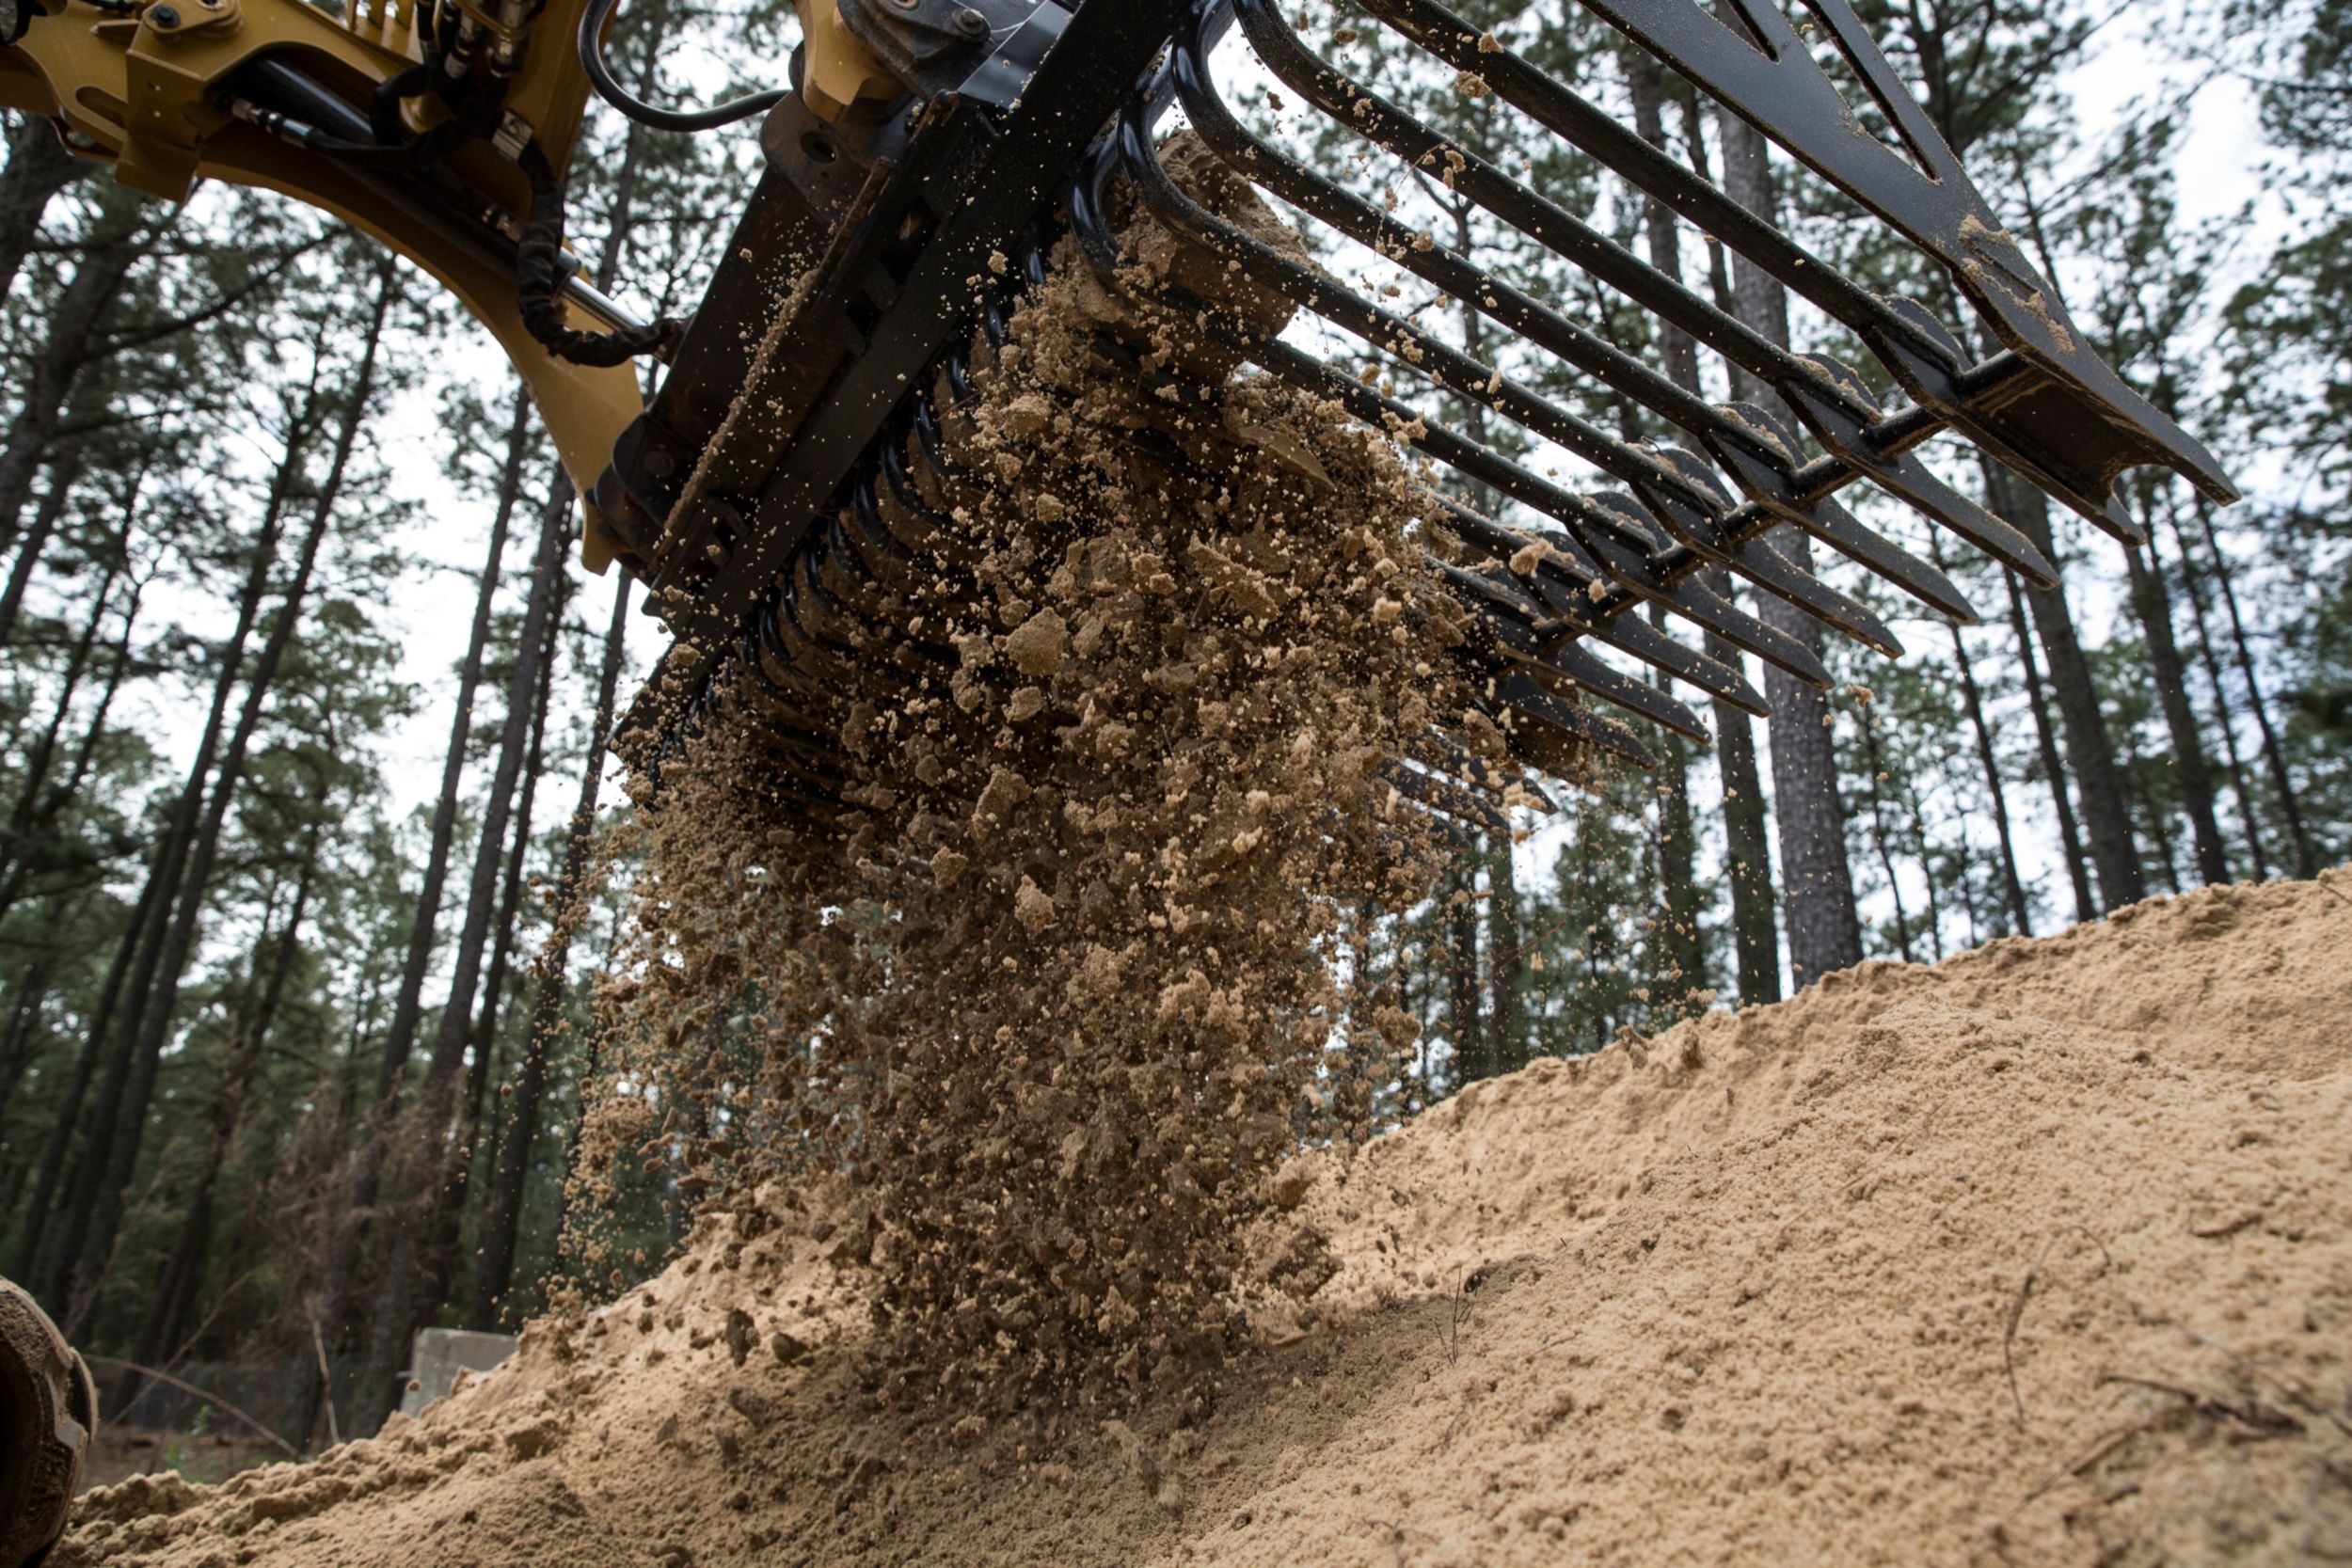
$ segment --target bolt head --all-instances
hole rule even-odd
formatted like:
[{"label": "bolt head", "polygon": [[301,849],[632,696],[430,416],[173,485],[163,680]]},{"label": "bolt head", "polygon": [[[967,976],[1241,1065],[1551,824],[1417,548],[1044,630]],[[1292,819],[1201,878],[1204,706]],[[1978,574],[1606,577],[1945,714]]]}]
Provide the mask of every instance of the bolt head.
[{"label": "bolt head", "polygon": [[151,25],[159,29],[169,29],[179,25],[181,19],[175,7],[158,4],[150,8],[147,16]]},{"label": "bolt head", "polygon": [[986,15],[976,9],[967,8],[959,10],[954,17],[954,25],[958,32],[969,39],[977,40],[988,35],[990,29]]}]

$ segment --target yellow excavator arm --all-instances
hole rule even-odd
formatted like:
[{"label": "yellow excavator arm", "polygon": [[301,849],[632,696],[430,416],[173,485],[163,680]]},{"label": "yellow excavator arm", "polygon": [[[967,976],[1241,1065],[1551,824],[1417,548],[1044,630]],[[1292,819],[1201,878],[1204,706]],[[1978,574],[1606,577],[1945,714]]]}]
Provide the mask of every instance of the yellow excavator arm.
[{"label": "yellow excavator arm", "polygon": [[[589,84],[572,44],[591,0],[358,0],[339,18],[300,0],[15,0],[24,10],[0,22],[21,35],[0,53],[0,104],[52,120],[74,152],[111,164],[120,182],[169,201],[184,200],[204,178],[274,190],[331,214],[393,248],[440,281],[497,338],[527,385],[579,494],[588,496],[643,401],[631,359],[595,365],[559,356],[531,328],[518,293],[517,254],[533,214],[533,166],[560,184],[580,133]],[[800,0],[811,50],[806,98],[820,114],[837,115],[859,97],[896,90],[826,0]],[[646,331],[591,284],[574,254],[558,249],[554,307],[565,330],[594,336]],[[420,142],[450,123],[446,86],[465,86],[474,134],[442,136],[428,166],[353,150],[393,135]],[[610,538],[591,506],[582,554],[598,572],[613,558]],[[426,71],[440,73],[444,91],[424,91]]]}]

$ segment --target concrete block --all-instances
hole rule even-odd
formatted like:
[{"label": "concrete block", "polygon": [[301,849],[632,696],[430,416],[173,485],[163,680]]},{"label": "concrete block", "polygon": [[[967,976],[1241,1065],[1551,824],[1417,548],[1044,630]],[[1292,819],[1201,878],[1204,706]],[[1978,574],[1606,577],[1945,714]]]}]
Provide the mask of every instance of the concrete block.
[{"label": "concrete block", "polygon": [[519,1340],[511,1335],[437,1328],[420,1330],[413,1342],[409,1380],[400,1407],[403,1413],[413,1417],[434,1401],[448,1396],[460,1370],[480,1374],[494,1369],[514,1354]]}]

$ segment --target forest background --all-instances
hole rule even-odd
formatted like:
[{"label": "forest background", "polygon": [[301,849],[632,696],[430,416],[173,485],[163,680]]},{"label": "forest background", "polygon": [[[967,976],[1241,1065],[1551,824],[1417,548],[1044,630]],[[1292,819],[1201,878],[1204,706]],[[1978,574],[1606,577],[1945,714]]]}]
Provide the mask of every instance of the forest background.
[{"label": "forest background", "polygon": [[[168,1425],[222,1400],[295,1449],[372,1429],[393,1401],[417,1326],[513,1327],[560,1290],[607,1294],[683,1235],[703,1189],[690,1125],[625,1173],[594,1267],[565,1236],[580,1100],[599,1061],[590,985],[619,942],[629,896],[628,810],[601,736],[662,641],[621,578],[589,578],[571,559],[577,509],[530,406],[481,332],[414,271],[283,199],[212,186],[182,209],[139,200],[24,121],[0,171],[0,1271],[28,1285],[96,1359],[114,1419]],[[1942,470],[2054,548],[2062,596],[1949,562],[1984,620],[1961,629],[1830,572],[1895,624],[1912,652],[1899,664],[1833,644],[1841,688],[1758,724],[1717,704],[1712,748],[1659,739],[1655,770],[1613,770],[1458,859],[1424,907],[1363,922],[1371,969],[1423,1023],[1422,1044],[1379,1097],[1388,1122],[1538,1054],[1580,1053],[1871,958],[1919,961],[2212,881],[2312,875],[2352,844],[2352,1],[1861,0],[1864,19],[2111,363],[2223,456],[2250,498],[2227,511],[2146,475],[2123,498],[2152,543],[2130,552],[1947,451]],[[596,117],[573,178],[574,240],[610,288],[649,314],[691,307],[752,179],[753,136],[666,137]],[[1459,8],[1705,169],[1740,168],[1744,136],[1564,0]],[[789,7],[631,0],[612,52],[646,91],[705,93],[781,74]],[[1546,193],[1730,303],[1739,281],[1699,235],[1679,244],[1563,149],[1530,157]],[[1919,286],[1907,262],[1781,166],[1758,187],[1814,248],[1888,293]],[[1656,362],[1678,353],[1655,323],[1497,234],[1462,230],[1474,250]],[[1430,117],[1474,135],[1489,112],[1313,4],[1300,20]]]}]

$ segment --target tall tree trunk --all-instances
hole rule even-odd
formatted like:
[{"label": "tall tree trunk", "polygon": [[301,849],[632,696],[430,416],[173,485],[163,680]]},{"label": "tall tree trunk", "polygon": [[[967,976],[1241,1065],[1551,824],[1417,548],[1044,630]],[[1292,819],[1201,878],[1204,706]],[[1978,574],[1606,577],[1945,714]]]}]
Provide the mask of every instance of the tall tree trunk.
[{"label": "tall tree trunk", "polygon": [[408,1351],[409,1336],[430,1304],[423,1300],[426,1278],[421,1225],[446,1157],[457,1073],[469,1036],[492,914],[509,812],[522,764],[547,623],[556,597],[573,508],[570,489],[561,483],[544,510],[532,581],[508,684],[506,717],[472,870],[466,912],[453,957],[451,986],[413,1115],[399,1140],[407,1144],[389,1201],[396,1214],[387,1269],[378,1288],[356,1417],[357,1430],[373,1430],[398,1403],[397,1373]]},{"label": "tall tree trunk", "polygon": [[495,1177],[480,1229],[479,1256],[466,1326],[484,1332],[500,1326],[512,1287],[529,1173],[546,1094],[549,1059],[563,1014],[569,947],[584,901],[605,755],[623,662],[631,582],[625,575],[616,583],[613,606],[604,642],[597,695],[577,802],[567,829],[564,856],[550,907],[551,932],[532,965],[535,990],[529,1032],[509,1108],[510,1121],[499,1139]]},{"label": "tall tree trunk", "polygon": [[[181,1333],[185,1303],[191,1298],[210,1242],[215,1195],[294,966],[318,866],[320,835],[315,823],[307,838],[291,909],[284,928],[276,935],[276,953],[263,981],[262,942],[257,942],[247,983],[260,985],[260,996],[241,1011],[223,1079],[208,1110],[209,1136],[198,1175],[186,1199],[177,1236],[131,1359],[141,1367],[162,1367],[169,1357]],[[146,1385],[143,1373],[126,1369],[110,1402],[115,1419],[120,1420]]]},{"label": "tall tree trunk", "polygon": [[[1696,832],[1691,805],[1687,749],[1679,737],[1664,736],[1658,775],[1656,845],[1660,876],[1660,942],[1666,961],[1660,977],[1676,989],[1675,1013],[1692,1011],[1692,997],[1707,987],[1705,954],[1700,926],[1702,901],[1696,876]],[[1653,604],[1650,621],[1661,635],[1668,635],[1663,611]],[[1656,684],[1665,685],[1661,674]]]},{"label": "tall tree trunk", "polygon": [[[0,1106],[12,1102],[20,1077],[31,1064],[33,1040],[40,1033],[42,1003],[47,999],[52,982],[71,952],[63,942],[51,942],[40,946],[18,974],[6,1028],[0,1031]],[[47,929],[60,931],[75,929],[100,890],[93,884],[54,894],[45,902],[42,924]],[[17,1156],[12,1148],[0,1163],[0,1189],[14,1190]]]},{"label": "tall tree trunk", "polygon": [[[1905,800],[1908,807],[1915,854],[1922,867],[1926,904],[1925,913],[1931,956],[1933,961],[1941,962],[1945,955],[1941,933],[1941,906],[1937,879],[1931,860],[1924,811],[1918,789],[1916,770],[1906,770],[1902,783]],[[1963,869],[1961,879],[1964,895],[1970,879]],[[1971,899],[1970,920],[1974,927],[1973,904]]]},{"label": "tall tree trunk", "polygon": [[[1861,948],[1829,705],[1825,694],[1773,667],[1765,670],[1766,695],[1774,712],[1770,727],[1774,812],[1779,827],[1783,891],[1791,974],[1799,988],[1860,961]],[[1760,133],[1726,113],[1718,113],[1726,195],[1768,222],[1776,209],[1767,142]],[[1785,347],[1789,341],[1786,295],[1777,280],[1741,257],[1732,267],[1735,311],[1746,325]],[[1759,595],[1758,617],[1818,653],[1822,645],[1820,625],[1804,612],[1772,594]],[[1796,530],[1784,524],[1765,535],[1765,544],[1800,570],[1812,571],[1812,545]],[[1777,393],[1734,366],[1734,388],[1738,397],[1768,406],[1777,404]]]},{"label": "tall tree trunk", "polygon": [[1522,999],[1525,984],[1526,959],[1522,945],[1522,922],[1513,843],[1508,831],[1489,834],[1486,938],[1488,956],[1487,1050],[1490,1070],[1496,1074],[1509,1073],[1525,1065],[1528,1056]]},{"label": "tall tree trunk", "polygon": [[[145,584],[135,584],[124,609],[120,633],[111,652],[107,675],[98,702],[83,729],[62,780],[48,781],[49,756],[43,755],[39,769],[28,768],[27,788],[15,807],[26,813],[21,819],[11,812],[12,832],[21,843],[48,827],[78,794],[95,760],[98,746],[105,736],[111,710],[132,664],[129,649]],[[0,916],[4,916],[22,895],[32,870],[32,861],[20,855],[0,875]],[[30,787],[35,774],[41,780],[39,794]]]},{"label": "tall tree trunk", "polygon": [[[1750,716],[1730,704],[1713,698],[1711,704],[1723,790],[1739,999],[1742,1004],[1779,998],[1778,924],[1772,903],[1763,799]],[[1706,986],[1705,957],[1699,927],[1701,899],[1695,874],[1695,832],[1690,800],[1688,752],[1678,738],[1665,736],[1661,784],[1659,843],[1669,972],[1687,995]],[[1638,135],[1661,152],[1670,151],[1662,119],[1664,82],[1661,64],[1647,51],[1630,47],[1622,53]],[[1677,282],[1683,277],[1679,235],[1672,212],[1655,199],[1644,203],[1644,238],[1650,265]],[[1678,326],[1661,321],[1659,345],[1667,377],[1692,396],[1705,397],[1694,340]],[[1706,654],[1734,668],[1745,669],[1740,652],[1712,636],[1703,639]],[[1652,625],[1664,632],[1666,618],[1661,607],[1651,607]],[[1710,584],[1727,586],[1727,575],[1713,574]]]},{"label": "tall tree trunk", "polygon": [[[395,1094],[423,1017],[422,992],[432,968],[437,926],[462,798],[462,784],[473,732],[473,705],[480,687],[508,535],[520,495],[531,447],[532,409],[526,390],[516,387],[488,549],[481,575],[466,654],[462,661],[426,861],[377,1082],[376,1105],[384,1108]],[[358,1207],[364,1209],[373,1201],[371,1194]]]},{"label": "tall tree trunk", "polygon": [[208,714],[191,762],[152,860],[137,922],[124,939],[131,956],[115,1007],[101,1010],[105,1023],[93,1023],[92,1036],[104,1068],[88,1131],[66,1190],[49,1292],[70,1318],[89,1279],[90,1244],[110,1162],[109,1140],[119,1122],[134,1076],[136,1045],[160,964],[212,773],[252,633],[258,624],[281,536],[285,499],[293,491],[299,464],[299,438],[313,409],[306,405],[274,479],[253,547],[253,562],[240,591],[233,628],[214,655],[216,668]]},{"label": "tall tree trunk", "polygon": [[2265,759],[2294,846],[2296,876],[2308,880],[2317,876],[2317,857],[2301,815],[2300,805],[2261,685],[2227,559],[2219,544],[2210,502],[2193,494],[2190,499],[2199,519],[2230,628],[2250,714],[2254,718]]},{"label": "tall tree trunk", "polygon": [[[1726,876],[1730,885],[1740,1006],[1772,1004],[1782,997],[1780,950],[1769,821],[1752,722],[1744,711],[1718,699],[1712,703],[1725,832]],[[1706,639],[1707,654],[1737,669],[1745,665],[1740,650],[1711,635]],[[1707,575],[1719,594],[1729,587],[1728,575],[1717,568]]]},{"label": "tall tree trunk", "polygon": [[[30,842],[36,824],[49,815],[42,810],[44,800],[60,799],[53,789],[49,771],[93,653],[99,629],[109,610],[115,573],[110,564],[92,596],[92,608],[73,643],[45,725],[21,757],[22,774],[17,798],[9,810],[5,830],[0,830],[0,918],[4,918],[19,896],[34,858]],[[124,661],[119,657],[108,689],[109,700]]]},{"label": "tall tree trunk", "polygon": [[1440,889],[1446,904],[1440,915],[1446,934],[1444,955],[1450,1032],[1453,1037],[1455,1088],[1493,1074],[1483,1025],[1479,954],[1480,923],[1475,899],[1475,863],[1467,853],[1457,851],[1454,868]]},{"label": "tall tree trunk", "polygon": [[24,396],[5,441],[0,441],[0,553],[11,552],[17,544],[21,519],[38,471],[57,435],[62,414],[75,381],[97,347],[101,322],[121,295],[123,280],[139,257],[140,211],[137,198],[126,188],[118,189],[109,184],[99,198],[100,212],[86,238],[72,277],[42,312],[46,334],[23,372]]},{"label": "tall tree trunk", "polygon": [[[527,391],[517,385],[495,512],[455,696],[444,765],[401,974],[372,1092],[346,1174],[345,1190],[331,1225],[310,1323],[337,1349],[349,1327],[360,1258],[373,1218],[401,1087],[421,1022],[423,989],[432,967],[473,725],[473,717],[513,515],[518,503],[531,448],[532,412]],[[314,1433],[327,1391],[321,1378],[307,1374],[298,1441],[307,1445]]]},{"label": "tall tree trunk", "polygon": [[1908,917],[1890,845],[1883,809],[1882,784],[1887,777],[1877,735],[1875,715],[1866,711],[1862,716],[1861,731],[1869,780],[1869,799],[1873,845],[1887,882],[1894,907],[1897,947],[1904,962],[1916,962],[1912,947]]},{"label": "tall tree trunk", "polygon": [[134,1176],[161,1056],[176,1015],[179,989],[193,950],[226,818],[243,778],[245,763],[284,657],[298,629],[311,580],[358,443],[372,410],[382,332],[398,286],[397,263],[388,255],[380,267],[372,315],[325,477],[318,487],[298,559],[274,624],[254,666],[235,729],[223,753],[200,831],[197,835],[133,1055],[131,1085],[117,1114],[105,1173],[83,1255],[86,1287],[81,1312],[86,1311],[115,1240]]},{"label": "tall tree trunk", "polygon": [[[2090,663],[2080,642],[2061,587],[2024,590],[2057,702],[2068,769],[2074,782],[2100,899],[2099,912],[2138,901],[2147,895],[2125,794],[2125,784],[2118,768]],[[2026,535],[2053,562],[2059,559],[2054,543],[2047,498],[2037,488],[1987,458],[1981,464],[1992,510]]]},{"label": "tall tree trunk", "polygon": [[2005,899],[2015,934],[2031,935],[2029,904],[2016,855],[2006,789],[1968,647],[1961,627],[1955,623],[1947,626],[1954,647],[1955,663],[1994,823]]},{"label": "tall tree trunk", "polygon": [[485,1086],[492,1082],[496,1042],[504,1013],[514,943],[522,916],[525,867],[530,862],[538,782],[545,770],[545,745],[562,623],[571,584],[567,574],[560,578],[557,600],[547,625],[525,763],[513,816],[515,824],[495,918],[491,955],[485,974],[481,1003],[471,1035],[470,1057],[458,1132],[436,1195],[429,1294],[446,1300],[453,1285],[459,1231],[474,1167]]},{"label": "tall tree trunk", "polygon": [[0,648],[11,643],[30,582],[64,515],[67,502],[81,473],[83,438],[77,435],[62,438],[52,456],[50,483],[35,512],[33,522],[18,544],[17,552],[4,585],[0,585]]},{"label": "tall tree trunk", "polygon": [[[1767,805],[1751,721],[1745,712],[1719,700],[1712,703],[1716,730],[1740,1006],[1781,1000],[1780,944]],[[1707,163],[1702,103],[1695,91],[1678,93],[1693,168],[1703,179],[1713,179]],[[1737,304],[1724,247],[1719,244],[1705,247],[1709,288],[1716,307],[1736,316]],[[1730,642],[1709,633],[1703,642],[1708,657],[1744,671],[1746,657]],[[1730,597],[1734,588],[1727,571],[1711,567],[1702,578],[1719,596]],[[1693,356],[1688,389],[1703,394]]]},{"label": "tall tree trunk", "polygon": [[2089,922],[2099,918],[2066,768],[2058,750],[2056,729],[2049,712],[2048,698],[2035,653],[2035,643],[2021,586],[2013,575],[2002,574],[2010,601],[2010,624],[2018,653],[2024,684],[2036,734],[2039,757],[2052,795],[2054,813],[2059,831],[2062,856],[2070,878],[2077,922]]},{"label": "tall tree trunk", "polygon": [[2220,660],[2212,637],[2204,585],[2180,525],[2177,508],[2168,489],[2166,499],[2168,515],[2181,557],[2182,575],[2191,609],[2201,667],[2205,674],[2213,708],[2215,724],[2221,739],[2256,880],[2268,880],[2269,874],[2267,855],[2245,761],[2239,747]]},{"label": "tall tree trunk", "polygon": [[[619,271],[630,227],[630,214],[637,198],[637,173],[644,154],[644,127],[632,121],[621,144],[621,166],[613,176],[612,220],[608,222],[594,277],[598,286],[608,290]],[[637,92],[651,90],[670,21],[670,8],[664,0],[651,7],[644,22],[644,48],[637,67]],[[550,524],[559,513],[568,513],[574,497],[568,483],[559,475],[542,521]],[[547,577],[545,571],[533,580],[533,602]],[[508,691],[508,717],[514,717],[513,690]],[[519,481],[519,462],[509,470]],[[546,546],[546,527],[542,527],[540,546]],[[559,556],[551,571],[563,571]],[[375,1357],[379,1348],[373,1344],[368,1353]],[[590,767],[595,767],[595,757],[590,753]]]},{"label": "tall tree trunk", "polygon": [[49,1128],[20,1226],[8,1273],[62,1313],[68,1285],[64,1274],[72,1255],[69,1246],[57,1246],[50,1256],[56,1260],[44,1268],[42,1245],[67,1168],[85,1099],[95,1077],[156,887],[153,872],[131,910],[127,925],[100,990],[98,1005],[57,1102],[50,1108]]},{"label": "tall tree trunk", "polygon": [[2183,664],[2174,635],[2169,592],[2152,544],[2149,549],[2130,548],[2125,551],[2135,610],[2147,643],[2172,748],[2172,759],[2190,822],[2198,874],[2208,886],[2230,880],[2230,869],[2216,810],[2211,767],[2188,701]]},{"label": "tall tree trunk", "polygon": [[65,147],[53,122],[43,116],[20,115],[8,135],[8,161],[0,174],[0,297],[6,296],[38,236],[39,227],[53,198],[68,185],[98,166],[94,162],[76,157]]},{"label": "tall tree trunk", "polygon": [[[2144,771],[2138,767],[2137,754],[2128,754],[2121,761],[2130,800],[2140,819],[2157,824],[2163,820],[2163,814],[2149,791]],[[2153,861],[2164,893],[2176,897],[2185,890],[2177,862],[2172,852],[2171,835],[2159,832],[2153,836]]]}]

